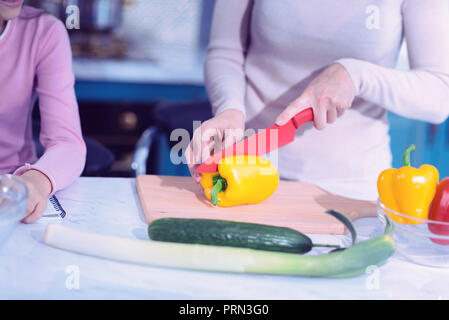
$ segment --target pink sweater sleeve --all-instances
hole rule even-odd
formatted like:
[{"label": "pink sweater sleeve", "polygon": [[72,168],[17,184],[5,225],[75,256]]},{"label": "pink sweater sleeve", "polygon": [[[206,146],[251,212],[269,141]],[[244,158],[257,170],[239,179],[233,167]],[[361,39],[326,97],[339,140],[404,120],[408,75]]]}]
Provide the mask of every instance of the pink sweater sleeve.
[{"label": "pink sweater sleeve", "polygon": [[349,73],[356,89],[356,95],[370,102],[374,103],[402,116],[435,123],[440,123],[446,120],[449,114],[449,2],[445,0],[405,0],[402,9],[404,29],[410,63],[411,71],[403,71],[386,68],[367,62],[355,59],[343,59],[336,61],[344,66]]},{"label": "pink sweater sleeve", "polygon": [[236,109],[245,113],[245,83],[246,79],[244,69],[245,54],[248,46],[249,23],[253,2],[253,0],[217,0],[215,5],[213,21],[207,59],[205,65],[205,80],[207,92],[215,115],[227,109]]},{"label": "pink sweater sleeve", "polygon": [[67,32],[63,24],[58,20],[49,26],[46,38],[40,45],[36,64],[36,91],[39,97],[39,105],[41,117],[41,129],[40,140],[45,149],[43,156],[34,164],[27,167],[41,171],[51,180],[53,193],[66,187],[75,181],[83,171],[86,155],[86,147],[82,137],[77,101],[74,90],[74,77],[72,69],[72,60],[71,49]]}]

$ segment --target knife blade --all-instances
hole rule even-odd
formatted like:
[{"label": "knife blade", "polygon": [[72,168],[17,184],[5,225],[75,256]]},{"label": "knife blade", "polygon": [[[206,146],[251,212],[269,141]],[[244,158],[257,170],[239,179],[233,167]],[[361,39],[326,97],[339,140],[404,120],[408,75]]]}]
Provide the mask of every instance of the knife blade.
[{"label": "knife blade", "polygon": [[301,126],[306,123],[313,121],[314,117],[312,108],[308,108],[297,114],[285,124],[281,126],[275,124],[266,129],[259,132],[225,149],[209,158],[195,169],[199,173],[204,173],[217,172],[218,164],[222,158],[237,155],[254,155],[261,156],[271,152],[287,144],[291,143],[294,139],[296,130]]}]

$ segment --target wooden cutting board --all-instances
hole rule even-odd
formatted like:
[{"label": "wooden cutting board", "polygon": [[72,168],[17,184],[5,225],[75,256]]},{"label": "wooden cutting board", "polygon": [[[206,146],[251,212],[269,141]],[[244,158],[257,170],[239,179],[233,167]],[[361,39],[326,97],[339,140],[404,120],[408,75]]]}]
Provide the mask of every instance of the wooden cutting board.
[{"label": "wooden cutting board", "polygon": [[214,207],[204,195],[200,186],[195,183],[191,177],[182,177],[145,175],[137,177],[137,188],[143,211],[147,222],[150,223],[154,220],[167,217],[217,219],[264,224],[287,227],[306,233],[335,234],[343,234],[347,231],[340,222],[325,213],[326,209],[334,209],[342,212],[349,216],[353,221],[359,218],[376,216],[376,205],[372,202],[354,200],[331,194],[314,185],[289,181],[281,181],[279,187],[271,197],[262,203],[226,208]]}]

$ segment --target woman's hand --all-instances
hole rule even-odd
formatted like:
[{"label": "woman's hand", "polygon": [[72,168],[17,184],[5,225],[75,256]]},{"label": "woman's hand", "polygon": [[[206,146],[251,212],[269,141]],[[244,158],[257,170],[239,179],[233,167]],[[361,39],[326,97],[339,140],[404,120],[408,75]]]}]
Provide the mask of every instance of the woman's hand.
[{"label": "woman's hand", "polygon": [[206,121],[194,132],[193,137],[186,151],[185,155],[190,172],[197,183],[201,180],[201,176],[195,170],[198,165],[203,161],[207,160],[213,151],[218,152],[227,147],[241,140],[244,135],[245,119],[243,112],[233,109],[229,109],[222,112],[213,118]]},{"label": "woman's hand", "polygon": [[29,170],[22,175],[18,177],[20,179],[27,185],[29,193],[27,207],[26,211],[26,215],[22,222],[27,224],[36,222],[40,218],[41,218],[45,210],[47,205],[47,201],[52,189],[51,183],[47,176],[39,171],[35,170]]},{"label": "woman's hand", "polygon": [[327,123],[332,123],[345,112],[346,109],[350,108],[355,96],[355,89],[352,81],[348,73],[344,67],[337,63],[328,67],[317,76],[308,86],[303,92],[300,97],[288,105],[286,109],[280,114],[276,120],[276,124],[281,125],[285,124],[298,113],[307,108],[312,108],[314,112],[314,124],[316,128],[320,130],[324,129]]}]

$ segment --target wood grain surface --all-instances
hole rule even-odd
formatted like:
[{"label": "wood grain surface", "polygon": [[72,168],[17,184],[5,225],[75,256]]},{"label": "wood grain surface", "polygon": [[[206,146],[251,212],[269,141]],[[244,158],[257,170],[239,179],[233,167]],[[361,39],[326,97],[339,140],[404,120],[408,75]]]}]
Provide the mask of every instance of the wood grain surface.
[{"label": "wood grain surface", "polygon": [[149,223],[157,219],[169,217],[215,219],[264,224],[287,227],[306,233],[333,234],[342,234],[346,232],[345,227],[338,221],[324,212],[328,209],[333,209],[343,212],[353,220],[365,217],[376,217],[376,206],[374,202],[354,200],[331,194],[314,185],[289,181],[281,181],[279,187],[271,197],[262,203],[226,208],[214,207],[203,193],[201,187],[194,182],[192,178],[185,177],[145,175],[137,177],[136,182],[138,193],[146,220]]}]

